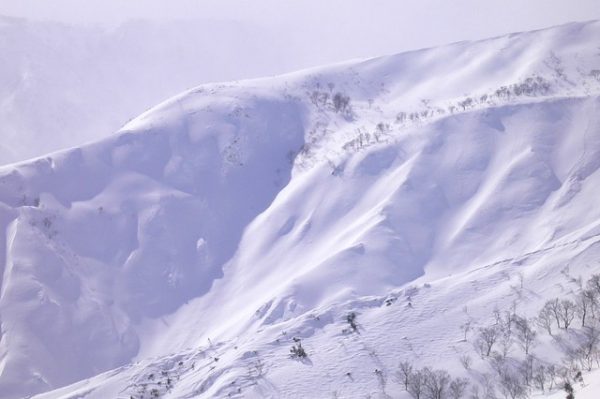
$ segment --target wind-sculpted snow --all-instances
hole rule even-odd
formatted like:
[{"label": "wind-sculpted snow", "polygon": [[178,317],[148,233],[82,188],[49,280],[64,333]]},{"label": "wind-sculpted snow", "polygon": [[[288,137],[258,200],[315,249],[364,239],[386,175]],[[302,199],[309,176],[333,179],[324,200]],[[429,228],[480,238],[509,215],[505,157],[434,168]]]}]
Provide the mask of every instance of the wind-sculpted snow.
[{"label": "wind-sculpted snow", "polygon": [[[138,338],[132,325],[147,317],[156,318],[174,311],[189,299],[206,294],[215,279],[222,277],[222,265],[234,254],[245,226],[266,208],[290,177],[291,163],[288,153],[300,147],[303,133],[301,115],[287,103],[274,99],[249,100],[248,114],[225,116],[236,108],[224,98],[222,104],[209,103],[214,110],[200,109],[186,110],[185,99],[177,103],[177,119],[139,126],[135,132],[124,132],[117,138],[81,149],[77,149],[7,170],[2,179],[2,196],[5,225],[6,258],[1,299],[4,355],[3,375],[6,386],[3,392],[21,392],[58,386],[122,364],[138,352]],[[36,357],[47,361],[30,363]]]},{"label": "wind-sculpted snow", "polygon": [[[114,138],[3,169],[0,178],[2,289],[0,296],[0,391],[10,398],[51,390],[89,377],[96,377],[41,396],[48,398],[69,397],[243,397],[362,397],[387,391],[384,378],[407,355],[424,364],[447,364],[450,369],[467,347],[459,341],[465,316],[477,323],[490,317],[493,307],[508,308],[518,299],[526,312],[535,310],[548,297],[572,289],[564,276],[586,276],[598,270],[600,210],[594,204],[600,193],[600,81],[593,71],[600,70],[600,24],[592,22],[328,67],[268,79],[199,87],[162,104],[129,123]],[[303,360],[289,360],[289,349],[301,341],[310,356]],[[355,326],[346,322],[350,313],[359,314]]]}]

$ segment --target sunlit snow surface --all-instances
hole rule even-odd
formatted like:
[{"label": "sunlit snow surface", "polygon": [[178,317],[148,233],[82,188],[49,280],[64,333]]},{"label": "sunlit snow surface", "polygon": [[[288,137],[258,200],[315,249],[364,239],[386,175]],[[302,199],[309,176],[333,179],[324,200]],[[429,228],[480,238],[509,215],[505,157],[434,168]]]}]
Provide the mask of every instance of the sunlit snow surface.
[{"label": "sunlit snow surface", "polygon": [[[107,140],[0,170],[0,264],[3,268],[0,298],[0,396],[11,399],[79,383],[39,396],[43,398],[126,398],[137,395],[143,383],[155,388],[159,378],[173,378],[173,388],[160,394],[167,398],[257,397],[406,397],[392,377],[400,360],[408,359],[421,366],[446,367],[452,374],[472,377],[460,366],[459,356],[473,351],[473,344],[463,341],[460,325],[471,319],[476,327],[489,323],[493,308],[508,309],[515,303],[519,312],[531,316],[548,297],[567,294],[577,288],[576,278],[600,271],[600,47],[600,23],[591,22],[414,52],[305,71],[269,79],[202,86],[174,98],[145,113]],[[289,358],[294,336],[301,339],[310,357],[304,363]],[[360,333],[344,333],[349,312],[356,312]],[[335,111],[335,94],[349,98],[349,107]],[[558,354],[548,350],[537,355],[553,360]],[[373,372],[381,369],[386,383]]]}]

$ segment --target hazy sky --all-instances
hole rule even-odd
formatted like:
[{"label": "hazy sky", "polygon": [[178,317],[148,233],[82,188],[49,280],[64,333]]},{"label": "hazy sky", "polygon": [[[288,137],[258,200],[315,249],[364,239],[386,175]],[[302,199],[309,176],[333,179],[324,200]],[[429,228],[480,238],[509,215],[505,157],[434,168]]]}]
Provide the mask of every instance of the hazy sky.
[{"label": "hazy sky", "polygon": [[131,18],[156,19],[221,19],[242,21],[267,28],[290,40],[290,44],[306,55],[306,64],[315,65],[350,58],[373,56],[464,40],[483,38],[510,32],[535,29],[580,20],[600,19],[600,0],[361,0],[128,0],[0,0],[0,14],[81,24],[100,24],[111,27]]}]

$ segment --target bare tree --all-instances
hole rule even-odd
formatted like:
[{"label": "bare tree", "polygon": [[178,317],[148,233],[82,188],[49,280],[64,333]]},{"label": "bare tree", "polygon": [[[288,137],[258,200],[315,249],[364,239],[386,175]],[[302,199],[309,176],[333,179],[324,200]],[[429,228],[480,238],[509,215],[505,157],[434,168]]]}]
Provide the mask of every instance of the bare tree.
[{"label": "bare tree", "polygon": [[554,320],[554,314],[548,302],[547,302],[540,311],[536,320],[536,324],[545,329],[548,333],[548,334],[552,336],[552,328]]},{"label": "bare tree", "polygon": [[545,392],[545,384],[547,379],[547,375],[546,368],[542,363],[535,368],[533,378],[535,387],[543,392]]},{"label": "bare tree", "polygon": [[483,382],[482,380],[482,393],[481,398],[484,399],[495,399],[497,398],[496,393],[495,380],[493,376],[487,373],[486,373],[482,375]]},{"label": "bare tree", "polygon": [[600,330],[595,326],[588,326],[583,328],[583,339],[577,351],[577,354],[583,367],[588,371],[592,370],[594,361],[598,362],[600,355],[598,346],[600,341]]},{"label": "bare tree", "polygon": [[463,108],[463,111],[470,107],[473,104],[473,100],[469,97],[464,100],[459,102],[458,104]]},{"label": "bare tree", "polygon": [[592,318],[596,320],[600,319],[600,274],[594,274],[586,283],[586,287],[585,294],[589,302],[590,307],[589,311]]},{"label": "bare tree", "polygon": [[350,99],[349,97],[339,92],[337,92],[333,97],[333,103],[335,112],[339,112],[344,113],[349,109]]},{"label": "bare tree", "polygon": [[443,399],[445,394],[448,390],[449,385],[450,381],[450,375],[444,370],[432,370],[428,368],[424,368],[423,371],[425,375],[425,389],[427,399]]},{"label": "bare tree", "polygon": [[558,298],[554,298],[556,299],[549,300],[546,302],[543,309],[547,308],[554,317],[555,320],[558,328],[561,328],[561,318],[560,301]]},{"label": "bare tree", "polygon": [[411,396],[416,399],[420,399],[424,396],[426,376],[422,370],[417,370],[410,374],[410,379],[407,390]]},{"label": "bare tree", "polygon": [[593,274],[587,282],[586,287],[591,290],[595,291],[599,296],[600,294],[600,274]]},{"label": "bare tree", "polygon": [[496,372],[498,376],[501,376],[506,371],[507,367],[507,359],[500,354],[498,353],[493,353],[489,360],[489,363],[492,369]]},{"label": "bare tree", "polygon": [[559,366],[556,370],[556,375],[563,381],[571,381],[572,368],[570,368],[566,366]]},{"label": "bare tree", "polygon": [[309,94],[309,97],[312,103],[318,108],[319,108],[326,105],[328,101],[329,97],[328,93],[316,90]]},{"label": "bare tree", "polygon": [[495,326],[499,332],[498,337],[498,342],[500,346],[502,355],[505,359],[512,348],[513,342],[513,321],[515,314],[512,312],[507,311],[503,313],[496,309],[494,311],[494,315],[496,323]]},{"label": "bare tree", "polygon": [[449,389],[449,393],[451,398],[454,399],[461,399],[464,395],[469,384],[467,379],[462,378],[455,378],[450,382]]},{"label": "bare tree", "polygon": [[468,398],[471,399],[498,399],[495,390],[495,386],[492,379],[484,379],[481,391],[479,386],[476,384],[471,385],[470,394]]},{"label": "bare tree", "polygon": [[519,367],[521,373],[524,381],[525,385],[530,386],[532,385],[534,373],[534,358],[532,355],[528,355],[521,363]]},{"label": "bare tree", "polygon": [[499,328],[496,326],[489,327],[484,327],[479,329],[479,334],[476,342],[481,354],[489,357],[494,345],[498,339],[499,335]]},{"label": "bare tree", "polygon": [[562,320],[564,329],[568,329],[573,320],[575,316],[576,308],[576,304],[572,301],[568,299],[564,299],[559,302],[559,318]]},{"label": "bare tree", "polygon": [[499,335],[499,344],[501,349],[501,353],[504,358],[506,358],[510,352],[513,345],[514,340],[513,339],[511,330],[502,329],[500,334]]},{"label": "bare tree", "polygon": [[408,390],[408,387],[411,380],[411,377],[413,373],[413,367],[411,363],[407,361],[402,361],[399,365],[399,370],[397,374],[399,378],[399,379],[404,386],[405,390]]},{"label": "bare tree", "polygon": [[534,345],[537,334],[533,328],[529,320],[523,317],[516,315],[514,317],[515,331],[520,345],[524,350],[526,355],[528,355],[531,348]]},{"label": "bare tree", "polygon": [[585,328],[586,319],[588,316],[595,317],[594,311],[596,306],[597,299],[594,291],[589,289],[585,289],[578,293],[576,300],[577,313],[581,320],[581,326]]},{"label": "bare tree", "polygon": [[558,372],[557,367],[553,364],[551,364],[547,366],[546,371],[548,378],[549,386],[548,390],[552,390],[555,383],[556,383],[556,379]]},{"label": "bare tree", "polygon": [[527,398],[527,390],[521,379],[516,375],[509,372],[505,372],[501,377],[499,381],[499,386],[501,391],[507,398],[509,397],[512,399]]},{"label": "bare tree", "polygon": [[[502,327],[502,328],[510,330],[512,327],[514,312],[512,311],[508,311],[502,312],[498,309],[496,308],[493,312],[496,324]],[[512,309],[513,307],[513,310],[516,305],[517,304],[513,304]]]}]

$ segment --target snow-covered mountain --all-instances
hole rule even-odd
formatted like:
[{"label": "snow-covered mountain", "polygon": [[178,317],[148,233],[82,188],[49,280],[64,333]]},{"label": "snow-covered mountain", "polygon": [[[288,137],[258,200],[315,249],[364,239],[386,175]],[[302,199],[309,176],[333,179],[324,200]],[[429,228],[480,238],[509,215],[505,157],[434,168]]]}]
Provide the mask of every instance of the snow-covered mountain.
[{"label": "snow-covered mountain", "polygon": [[[474,331],[492,322],[494,308],[532,317],[547,299],[576,292],[582,280],[600,271],[600,100],[600,22],[588,22],[314,69],[268,79],[205,85],[173,98],[133,120],[112,137],[96,143],[0,169],[0,264],[3,268],[0,297],[0,397],[15,398],[47,391],[38,398],[360,397],[409,397],[394,377],[400,361],[446,369],[481,384],[489,361],[476,355]],[[556,361],[561,356],[550,337],[541,335],[536,361]],[[301,344],[309,357],[290,359],[290,349]],[[473,367],[461,367],[465,355],[473,359]]]}]

